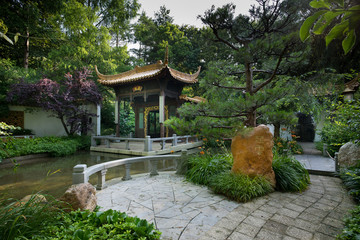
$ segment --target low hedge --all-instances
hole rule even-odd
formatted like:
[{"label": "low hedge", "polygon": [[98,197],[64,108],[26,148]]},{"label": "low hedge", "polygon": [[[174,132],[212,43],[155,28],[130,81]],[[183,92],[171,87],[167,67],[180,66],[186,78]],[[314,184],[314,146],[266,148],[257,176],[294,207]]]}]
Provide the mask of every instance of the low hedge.
[{"label": "low hedge", "polygon": [[49,153],[53,156],[61,156],[70,155],[74,153],[78,150],[84,149],[88,149],[90,146],[90,136],[78,136],[76,137],[48,137],[24,138],[22,139],[9,137],[3,140],[0,144],[0,160],[5,158],[9,158],[19,156],[41,153]]}]

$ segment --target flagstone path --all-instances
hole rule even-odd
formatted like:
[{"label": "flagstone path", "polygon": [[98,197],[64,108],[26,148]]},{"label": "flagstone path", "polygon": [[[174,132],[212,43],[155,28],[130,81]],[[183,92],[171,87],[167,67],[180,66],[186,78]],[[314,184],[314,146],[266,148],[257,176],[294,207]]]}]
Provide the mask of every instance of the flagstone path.
[{"label": "flagstone path", "polygon": [[132,216],[137,216],[154,223],[157,228],[162,232],[162,239],[192,239],[212,240],[229,239],[239,240],[246,239],[335,239],[336,234],[340,233],[343,226],[343,218],[347,212],[355,206],[353,202],[346,192],[339,178],[311,175],[311,186],[302,193],[285,193],[275,192],[247,203],[239,203],[227,200],[224,196],[214,194],[205,187],[185,182],[183,177],[171,172],[162,172],[159,176],[151,177],[147,174],[136,175],[131,181],[122,181],[118,179],[109,180],[109,187],[97,193],[98,203],[102,210],[111,209],[123,211]]}]

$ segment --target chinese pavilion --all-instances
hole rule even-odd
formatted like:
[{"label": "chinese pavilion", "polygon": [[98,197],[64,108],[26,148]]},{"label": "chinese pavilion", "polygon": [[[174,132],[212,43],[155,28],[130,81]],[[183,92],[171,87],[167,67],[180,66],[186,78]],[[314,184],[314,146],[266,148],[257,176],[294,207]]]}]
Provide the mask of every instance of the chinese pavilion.
[{"label": "chinese pavilion", "polygon": [[157,137],[162,137],[169,136],[169,129],[164,127],[164,121],[170,117],[176,115],[176,110],[186,99],[181,94],[184,86],[195,83],[200,72],[200,66],[195,74],[187,74],[176,70],[168,66],[168,49],[166,49],[164,63],[160,60],[153,64],[140,67],[136,66],[133,70],[114,75],[104,75],[99,72],[96,66],[95,67],[99,82],[103,85],[113,87],[116,95],[115,112],[116,136],[119,136],[119,103],[122,101],[131,101],[135,115],[135,137],[141,138],[146,136]]}]

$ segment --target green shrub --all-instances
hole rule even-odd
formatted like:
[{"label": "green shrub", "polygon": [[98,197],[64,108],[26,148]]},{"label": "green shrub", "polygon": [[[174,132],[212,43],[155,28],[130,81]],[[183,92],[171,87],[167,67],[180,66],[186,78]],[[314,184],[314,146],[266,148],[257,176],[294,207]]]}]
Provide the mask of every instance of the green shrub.
[{"label": "green shrub", "polygon": [[360,168],[356,167],[351,167],[353,168],[343,169],[340,172],[340,176],[344,184],[349,191],[349,194],[353,197],[355,201],[360,202]]},{"label": "green shrub", "polygon": [[300,162],[299,162],[291,156],[286,155],[282,155],[275,153],[272,165],[273,169],[275,173],[276,181],[276,189],[282,191],[301,191],[305,190],[310,182],[310,178],[308,173],[306,169],[302,166]]},{"label": "green shrub", "polygon": [[231,199],[240,202],[246,202],[254,198],[262,196],[267,194],[273,190],[270,182],[263,177],[259,176],[252,178],[248,176],[240,174],[230,173],[232,172],[227,171],[212,177],[209,185],[212,190],[216,193],[222,194]]},{"label": "green shrub", "polygon": [[232,156],[230,153],[226,154],[218,154],[214,155],[206,154],[202,152],[203,154],[196,155],[189,158],[188,163],[188,170],[186,174],[186,179],[194,183],[199,184],[208,185],[211,177],[215,175],[231,169],[232,165]]},{"label": "green shrub", "polygon": [[102,212],[76,211],[67,213],[59,209],[62,204],[50,196],[46,195],[48,202],[41,202],[37,196],[33,195],[28,202],[13,201],[13,199],[2,199],[0,202],[0,239],[6,240],[21,239],[93,239],[146,239],[153,240],[160,238],[161,233],[155,229],[153,224],[149,224],[146,220],[142,220],[136,217],[129,217],[124,213],[112,210]]},{"label": "green shrub", "polygon": [[9,201],[13,201],[13,199],[0,199],[0,239],[7,240],[11,240],[17,238],[21,238],[25,239],[30,238],[34,235],[38,234],[49,225],[54,225],[58,224],[57,217],[60,212],[57,208],[53,207],[56,206],[58,202],[50,196],[46,195],[48,202],[46,203],[40,202],[36,195],[33,195],[27,203],[21,203],[20,201],[16,201],[9,204]]},{"label": "green shrub", "polygon": [[88,149],[90,146],[90,137],[86,136],[79,136],[75,137],[39,137],[31,139],[30,138],[24,139],[7,137],[6,141],[0,143],[0,159],[38,153],[49,153],[53,156],[64,156],[74,154],[77,150]]},{"label": "green shrub", "polygon": [[327,144],[327,149],[330,155],[334,156],[334,153],[339,151],[340,147],[346,143],[350,141],[354,141],[360,138],[360,101],[358,98],[357,100],[347,101],[340,101],[337,103],[332,104],[329,114],[328,122],[325,123],[320,134],[323,142]]},{"label": "green shrub", "polygon": [[360,206],[357,206],[355,209],[350,212],[351,214],[350,216],[345,219],[345,226],[343,230],[342,229],[342,233],[337,236],[337,239],[344,240],[360,239]]},{"label": "green shrub", "polygon": [[124,213],[110,209],[104,212],[75,211],[68,214],[63,214],[59,220],[64,224],[60,225],[48,225],[48,228],[41,233],[41,235],[35,236],[31,239],[108,239],[121,239],[125,240],[142,239],[147,239],[151,240],[160,239],[161,233],[155,229],[154,224],[149,224],[146,220],[142,220],[136,217],[129,217]]}]

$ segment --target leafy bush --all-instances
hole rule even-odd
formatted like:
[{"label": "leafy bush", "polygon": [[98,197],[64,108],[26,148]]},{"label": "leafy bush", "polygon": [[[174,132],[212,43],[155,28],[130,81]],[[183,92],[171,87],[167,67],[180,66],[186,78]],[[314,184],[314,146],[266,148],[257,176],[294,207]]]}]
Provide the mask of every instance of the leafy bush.
[{"label": "leafy bush", "polygon": [[335,104],[332,104],[332,109],[329,110],[331,117],[327,120],[329,120],[322,129],[321,134],[322,141],[328,145],[327,148],[330,155],[334,156],[334,153],[339,151],[340,147],[346,143],[355,140],[360,139],[360,131],[358,130],[360,127],[360,100],[358,100],[339,102]]},{"label": "leafy bush", "polygon": [[59,210],[53,207],[57,205],[57,201],[50,196],[46,196],[48,202],[46,203],[40,202],[37,195],[33,195],[28,202],[24,203],[17,201],[8,204],[9,201],[13,201],[13,199],[0,199],[0,239],[11,240],[20,237],[24,239],[30,238],[34,235],[39,233],[49,225],[57,225],[57,216],[60,214]]},{"label": "leafy bush", "polygon": [[346,169],[342,169],[340,173],[340,176],[344,184],[349,191],[349,194],[358,202],[360,202],[360,168],[356,167],[351,167],[353,168]]},{"label": "leafy bush", "polygon": [[102,212],[76,211],[66,213],[59,208],[62,204],[54,199],[50,196],[46,195],[48,202],[46,203],[39,201],[38,195],[33,195],[28,202],[24,202],[17,201],[10,203],[14,199],[0,200],[0,239],[8,240],[19,239],[76,239],[80,240],[91,239],[145,239],[154,240],[160,238],[161,233],[155,229],[153,224],[149,224],[146,220],[142,220],[136,217],[129,217],[124,213],[112,210]]},{"label": "leafy bush", "polygon": [[61,156],[70,155],[74,153],[78,150],[84,149],[88,149],[90,146],[90,137],[86,136],[79,136],[75,137],[41,137],[30,139],[29,138],[25,139],[14,138],[8,137],[4,142],[0,142],[0,159],[38,153],[49,153],[53,156]]},{"label": "leafy bush", "polygon": [[222,194],[233,200],[240,202],[246,202],[254,198],[259,197],[265,195],[273,190],[272,186],[271,186],[270,182],[263,177],[257,176],[253,178],[245,175],[232,173],[228,171],[219,174],[212,177],[209,185],[212,190],[216,193]]},{"label": "leafy bush", "polygon": [[196,155],[188,159],[188,170],[186,174],[186,179],[194,183],[199,184],[208,185],[211,177],[215,175],[231,169],[232,165],[232,155],[228,153],[229,154],[222,154],[212,155],[203,153],[205,154]]},{"label": "leafy bush", "polygon": [[31,239],[80,239],[125,239],[123,240],[144,239],[154,240],[160,238],[161,233],[155,229],[154,224],[149,224],[146,220],[142,220],[136,217],[129,217],[124,213],[110,209],[104,212],[75,211],[68,214],[64,214],[58,219],[64,224],[60,225],[48,225],[48,228],[41,233],[41,235],[35,236]]},{"label": "leafy bush", "polygon": [[342,233],[337,236],[337,239],[344,240],[360,239],[360,206],[357,206],[355,209],[350,212],[351,214],[351,216],[347,217],[345,220],[345,226],[343,230],[342,229]]},{"label": "leafy bush", "polygon": [[302,166],[300,162],[299,162],[291,156],[286,155],[282,155],[275,153],[272,165],[273,169],[275,173],[276,181],[276,186],[277,190],[284,191],[301,191],[305,190],[310,182],[309,174],[306,169]]}]

